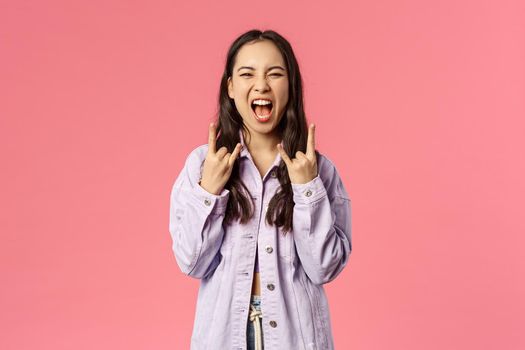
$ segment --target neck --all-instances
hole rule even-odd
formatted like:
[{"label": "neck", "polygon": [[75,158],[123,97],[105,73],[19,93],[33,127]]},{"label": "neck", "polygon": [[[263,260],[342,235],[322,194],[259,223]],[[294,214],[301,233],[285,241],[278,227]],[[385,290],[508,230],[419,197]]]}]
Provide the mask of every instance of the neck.
[{"label": "neck", "polygon": [[276,131],[268,134],[261,134],[250,130],[250,135],[247,135],[243,129],[243,135],[245,144],[250,154],[270,153],[274,154],[278,152],[277,148],[277,144],[281,143],[281,139]]}]

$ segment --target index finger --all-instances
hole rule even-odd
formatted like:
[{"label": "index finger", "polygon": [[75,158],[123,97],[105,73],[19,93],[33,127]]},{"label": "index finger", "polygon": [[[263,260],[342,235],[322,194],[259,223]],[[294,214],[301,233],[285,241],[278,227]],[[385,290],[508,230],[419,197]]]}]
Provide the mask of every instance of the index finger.
[{"label": "index finger", "polygon": [[313,124],[311,124],[308,131],[308,135],[307,146],[306,155],[310,157],[315,155],[315,135],[314,137],[315,129],[315,125]]},{"label": "index finger", "polygon": [[216,129],[215,124],[213,121],[211,124],[210,122],[209,128],[208,153],[216,154]]}]

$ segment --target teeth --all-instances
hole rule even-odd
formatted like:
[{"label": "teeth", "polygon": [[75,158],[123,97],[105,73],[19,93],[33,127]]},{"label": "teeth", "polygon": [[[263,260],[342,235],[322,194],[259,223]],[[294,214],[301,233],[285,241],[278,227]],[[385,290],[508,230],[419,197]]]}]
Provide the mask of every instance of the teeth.
[{"label": "teeth", "polygon": [[262,105],[267,105],[273,103],[267,100],[255,100],[251,103],[253,104]]},{"label": "teeth", "polygon": [[[252,101],[252,105],[267,105],[271,104],[273,105],[271,101],[267,100],[259,99],[255,99],[257,100]],[[259,114],[254,113],[259,120],[264,121],[268,120],[270,118],[271,114],[267,115],[257,115]],[[252,107],[254,111],[255,112],[255,108]]]}]

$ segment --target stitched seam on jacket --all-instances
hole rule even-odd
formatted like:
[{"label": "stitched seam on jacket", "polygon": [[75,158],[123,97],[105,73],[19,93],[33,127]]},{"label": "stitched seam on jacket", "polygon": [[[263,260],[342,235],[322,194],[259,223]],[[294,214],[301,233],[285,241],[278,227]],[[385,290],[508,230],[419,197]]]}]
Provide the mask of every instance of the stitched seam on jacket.
[{"label": "stitched seam on jacket", "polygon": [[309,213],[309,223],[308,238],[308,242],[310,249],[312,253],[313,261],[316,266],[316,273],[321,280],[323,275],[324,276],[322,267],[320,263],[320,256],[314,256],[314,255],[316,251],[312,245],[313,238],[312,237],[312,219],[314,210],[317,208],[319,200],[315,202],[313,202],[310,208]]},{"label": "stitched seam on jacket", "polygon": [[317,286],[311,286],[313,290],[312,294],[314,294],[316,306],[316,308],[318,315],[319,322],[321,326],[319,330],[321,335],[322,335],[323,349],[327,348],[327,342],[328,344],[327,336],[327,332],[326,321],[324,317],[322,317],[320,302],[320,298],[318,293]]},{"label": "stitched seam on jacket", "polygon": [[[316,315],[316,307],[312,299],[312,296],[308,287],[308,282],[306,279],[306,270],[304,276],[302,276],[301,281],[306,292],[308,296],[310,307],[312,320],[312,324],[314,328],[313,332],[314,336],[314,343],[316,348],[318,348],[318,340],[316,320],[315,313]],[[312,224],[313,210],[316,206],[317,200],[311,203],[308,207],[308,216],[307,237],[308,245],[312,254],[313,260],[319,271],[319,266],[317,263],[316,257],[313,255],[315,251],[312,246],[312,238],[311,234],[312,230]]]},{"label": "stitched seam on jacket", "polygon": [[[189,268],[188,275],[190,275],[198,264],[198,261],[201,256],[202,248],[204,241],[203,243],[202,233],[210,217],[209,213],[203,224],[198,231],[200,236],[199,237],[197,241],[198,246],[196,250],[195,248],[195,252],[192,261]],[[200,200],[197,199],[192,196],[192,199],[193,197],[195,203],[199,203],[200,206]]]},{"label": "stitched seam on jacket", "polygon": [[[298,308],[299,303],[297,299],[297,297],[293,281],[293,272],[290,277],[292,281],[291,285],[294,296],[295,303],[294,303],[297,314],[297,318],[299,322],[299,326],[301,334],[301,338],[303,343],[304,348],[306,349],[306,344],[303,331],[303,326],[301,320],[302,320],[301,316],[299,312],[299,306]],[[292,258],[290,263],[291,269],[292,272],[293,270],[293,258]],[[302,277],[299,277],[299,281],[302,286],[301,278]]]},{"label": "stitched seam on jacket", "polygon": [[[213,300],[215,301],[214,310],[209,324],[213,325],[215,320],[219,303],[218,304],[217,299]],[[206,346],[205,349],[209,349],[208,345],[210,341],[211,337],[211,332],[204,332],[208,335],[207,336],[204,342]],[[218,289],[216,289],[220,291],[225,277],[223,273],[220,277]],[[212,277],[212,278],[218,276],[214,273]],[[209,280],[208,283],[210,282]]]},{"label": "stitched seam on jacket", "polygon": [[[312,286],[312,289],[310,289],[310,284],[306,280],[309,296],[311,297],[314,311],[317,317],[314,318],[314,321],[317,325],[315,334],[316,338],[316,346],[321,346],[322,350],[326,348],[327,341],[326,336],[326,326],[325,321],[322,317],[320,310],[319,299],[317,295],[315,290],[312,290],[317,286]],[[325,274],[322,267],[320,263],[320,258],[314,256],[314,262],[317,266],[317,268],[320,279],[324,279]],[[312,203],[312,211],[310,214],[310,230],[309,235],[310,237],[312,226],[312,221],[313,211],[319,204],[320,200],[316,200],[316,201]],[[312,247],[312,240],[309,240],[311,251],[314,252],[316,251]],[[329,229],[336,229],[333,226]]]},{"label": "stitched seam on jacket", "polygon": [[304,276],[299,278],[301,279],[300,280],[306,293],[307,293],[309,301],[312,320],[312,324],[314,328],[313,335],[314,333],[314,343],[316,344],[316,348],[318,347],[317,336],[317,329],[314,312],[315,314],[315,307],[312,301],[312,298],[309,289],[306,284],[308,282],[303,280]]}]

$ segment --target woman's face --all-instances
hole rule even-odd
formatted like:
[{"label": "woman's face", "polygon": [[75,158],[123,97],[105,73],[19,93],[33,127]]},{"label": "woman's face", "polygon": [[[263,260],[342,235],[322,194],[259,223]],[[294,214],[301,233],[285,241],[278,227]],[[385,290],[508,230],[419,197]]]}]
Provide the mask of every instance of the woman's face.
[{"label": "woman's face", "polygon": [[[228,78],[228,93],[230,98],[234,99],[234,103],[246,126],[251,132],[262,133],[271,133],[279,123],[284,113],[288,100],[288,74],[284,60],[279,50],[272,41],[266,40],[258,42],[246,44],[238,51],[235,64],[233,68],[232,77]],[[271,101],[270,105],[256,106],[251,104],[258,99],[265,99]]]}]

